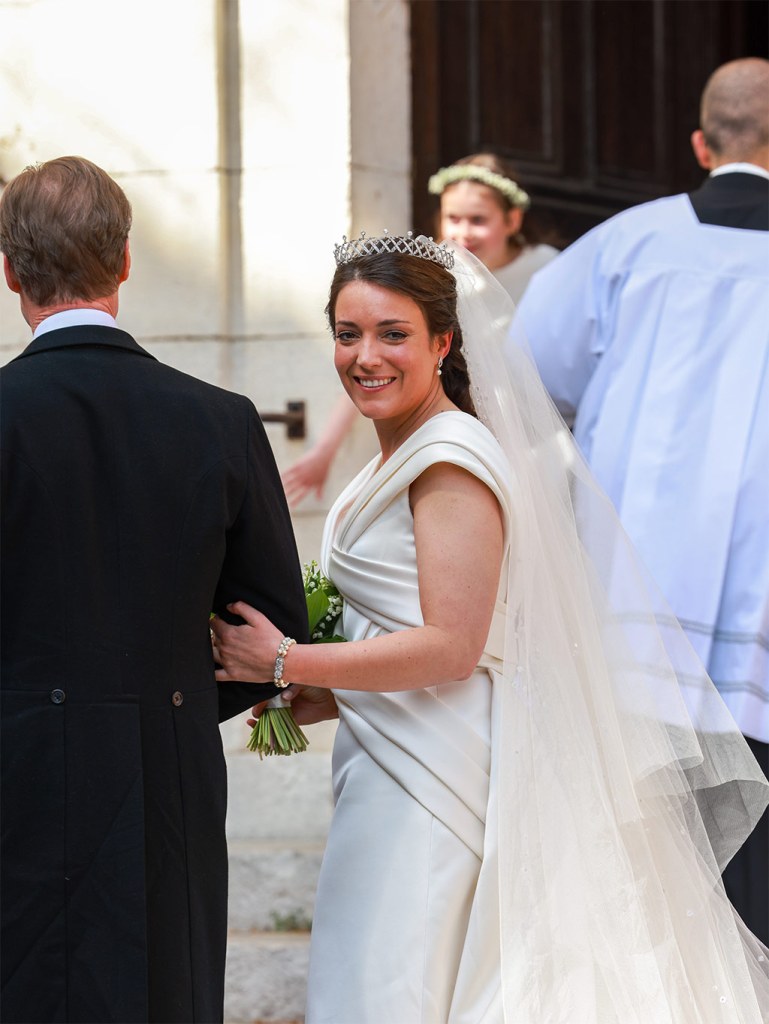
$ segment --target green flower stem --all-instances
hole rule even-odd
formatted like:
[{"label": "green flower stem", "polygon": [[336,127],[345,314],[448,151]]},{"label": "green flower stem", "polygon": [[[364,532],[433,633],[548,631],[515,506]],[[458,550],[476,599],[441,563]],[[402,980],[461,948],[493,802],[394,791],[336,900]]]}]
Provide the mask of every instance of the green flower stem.
[{"label": "green flower stem", "polygon": [[265,756],[280,755],[302,752],[307,749],[309,743],[301,728],[297,725],[290,707],[281,708],[265,708],[253,729],[247,745],[249,750],[259,753],[260,759]]}]

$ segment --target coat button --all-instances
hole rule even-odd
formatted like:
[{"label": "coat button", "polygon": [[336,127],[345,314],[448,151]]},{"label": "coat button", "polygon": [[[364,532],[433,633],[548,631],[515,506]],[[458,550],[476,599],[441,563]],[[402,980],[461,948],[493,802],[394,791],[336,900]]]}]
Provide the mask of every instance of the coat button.
[{"label": "coat button", "polygon": [[179,691],[175,691],[172,696],[172,704],[176,707],[180,707],[184,701],[183,694]]},{"label": "coat button", "polygon": [[62,690],[57,688],[51,691],[50,695],[50,699],[52,703],[58,705],[64,703],[66,698],[66,693]]}]

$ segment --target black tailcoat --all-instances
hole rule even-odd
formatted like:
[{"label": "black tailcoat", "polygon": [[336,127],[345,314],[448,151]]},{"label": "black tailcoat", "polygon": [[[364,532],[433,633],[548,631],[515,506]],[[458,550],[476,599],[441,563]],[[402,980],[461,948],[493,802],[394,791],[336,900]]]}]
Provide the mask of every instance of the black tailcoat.
[{"label": "black tailcoat", "polygon": [[252,402],[162,365],[120,330],[89,325],[44,333],[0,372],[2,467],[2,876],[2,1020],[6,1022],[206,1022],[222,1020],[227,895],[226,771],[218,723],[277,691],[271,685],[215,684],[208,626],[209,613],[240,597],[266,613],[286,634],[306,639],[306,610],[293,531],[271,449]]}]

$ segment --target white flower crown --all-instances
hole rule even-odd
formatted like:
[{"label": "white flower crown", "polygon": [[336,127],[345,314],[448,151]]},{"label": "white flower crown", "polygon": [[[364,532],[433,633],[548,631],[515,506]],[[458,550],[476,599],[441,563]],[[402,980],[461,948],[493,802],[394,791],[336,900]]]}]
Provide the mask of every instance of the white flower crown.
[{"label": "white flower crown", "polygon": [[483,166],[471,164],[464,165],[454,165],[442,168],[430,177],[428,184],[428,191],[435,195],[441,195],[448,186],[464,180],[476,181],[487,186],[497,189],[513,206],[528,209],[531,203],[529,195],[514,181]]}]

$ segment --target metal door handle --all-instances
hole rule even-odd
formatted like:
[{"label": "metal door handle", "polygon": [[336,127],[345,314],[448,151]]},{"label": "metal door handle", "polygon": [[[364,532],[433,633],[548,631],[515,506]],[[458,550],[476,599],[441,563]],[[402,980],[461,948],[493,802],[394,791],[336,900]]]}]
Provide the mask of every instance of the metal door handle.
[{"label": "metal door handle", "polygon": [[306,435],[305,401],[287,401],[285,413],[260,413],[261,420],[266,423],[283,423],[286,427],[286,431],[288,439],[304,439]]}]

